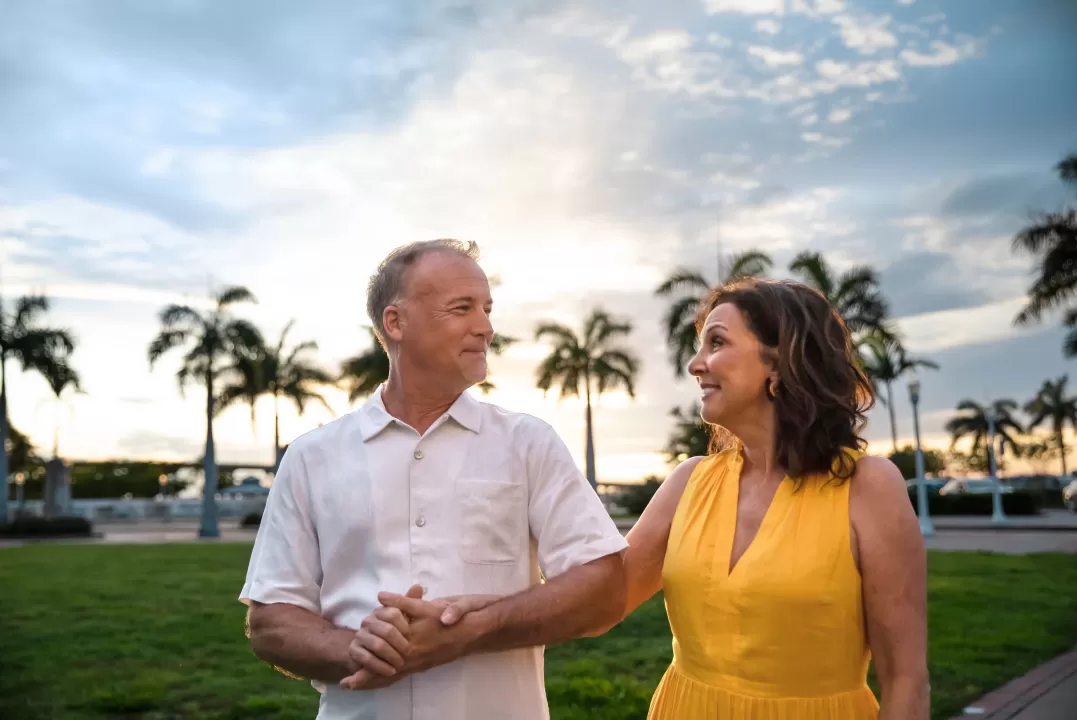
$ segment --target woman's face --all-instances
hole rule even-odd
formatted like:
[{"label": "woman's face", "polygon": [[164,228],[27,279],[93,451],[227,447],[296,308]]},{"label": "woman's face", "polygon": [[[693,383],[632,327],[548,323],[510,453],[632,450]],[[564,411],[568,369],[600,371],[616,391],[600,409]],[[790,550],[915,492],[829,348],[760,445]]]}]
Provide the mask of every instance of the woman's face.
[{"label": "woman's face", "polygon": [[724,303],[715,307],[707,317],[700,334],[700,348],[688,365],[689,373],[697,378],[701,389],[702,417],[706,422],[729,428],[737,428],[739,418],[756,414],[760,405],[770,402],[766,393],[767,382],[776,375],[770,365],[763,360],[760,342],[748,327],[740,310],[734,304]]}]

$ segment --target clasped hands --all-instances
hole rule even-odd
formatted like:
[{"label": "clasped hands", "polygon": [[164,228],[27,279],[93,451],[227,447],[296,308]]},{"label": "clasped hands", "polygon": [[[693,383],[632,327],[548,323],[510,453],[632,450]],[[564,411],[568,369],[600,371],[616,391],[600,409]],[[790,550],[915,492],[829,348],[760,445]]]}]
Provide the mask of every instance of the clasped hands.
[{"label": "clasped hands", "polygon": [[485,608],[502,598],[494,595],[468,595],[428,600],[422,599],[422,586],[414,585],[403,595],[386,592],[379,593],[378,600],[382,605],[362,621],[349,646],[349,657],[355,672],[339,682],[340,687],[352,690],[365,690],[385,687],[410,674],[448,663],[465,655],[476,638],[474,629],[458,622],[467,614]]}]

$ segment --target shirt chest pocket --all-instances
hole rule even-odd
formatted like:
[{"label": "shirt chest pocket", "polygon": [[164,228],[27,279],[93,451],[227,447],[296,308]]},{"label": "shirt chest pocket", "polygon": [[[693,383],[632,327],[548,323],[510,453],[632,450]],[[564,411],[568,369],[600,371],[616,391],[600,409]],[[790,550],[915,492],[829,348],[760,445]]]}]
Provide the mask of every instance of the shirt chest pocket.
[{"label": "shirt chest pocket", "polygon": [[528,546],[528,532],[525,488],[518,484],[480,480],[462,480],[457,482],[457,493],[460,515],[460,557],[465,563],[492,565],[512,564],[521,560]]}]

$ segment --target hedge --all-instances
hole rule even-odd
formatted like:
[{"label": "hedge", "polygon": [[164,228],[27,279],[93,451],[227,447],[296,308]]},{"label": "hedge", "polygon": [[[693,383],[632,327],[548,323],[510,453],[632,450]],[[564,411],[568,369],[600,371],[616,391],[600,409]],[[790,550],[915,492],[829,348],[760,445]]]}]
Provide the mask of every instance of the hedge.
[{"label": "hedge", "polygon": [[[963,493],[947,495],[940,495],[936,493],[928,493],[928,508],[931,515],[957,515],[990,516],[993,512],[993,494],[981,494]],[[1021,516],[1038,515],[1042,510],[1045,503],[1044,493],[1036,492],[1016,491],[1016,492],[1002,494],[1002,504],[1004,512],[1008,515]],[[909,499],[915,509],[919,512],[915,488],[910,488]]]},{"label": "hedge", "polygon": [[16,517],[12,522],[0,525],[0,537],[13,538],[81,537],[92,537],[92,522],[82,517],[76,516],[62,516],[50,518],[46,518],[35,516]]}]

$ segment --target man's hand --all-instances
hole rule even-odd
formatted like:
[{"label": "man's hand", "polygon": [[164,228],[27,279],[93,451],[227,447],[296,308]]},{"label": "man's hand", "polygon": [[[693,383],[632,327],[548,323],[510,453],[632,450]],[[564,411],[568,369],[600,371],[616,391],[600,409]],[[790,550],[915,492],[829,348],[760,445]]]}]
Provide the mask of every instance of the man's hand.
[{"label": "man's hand", "polygon": [[466,628],[452,629],[445,627],[456,623],[465,615],[485,608],[502,598],[494,595],[473,595],[449,597],[431,601],[421,600],[422,588],[416,584],[403,596],[392,593],[379,593],[379,601],[384,605],[364,620],[349,649],[353,660],[361,669],[340,682],[341,687],[354,690],[372,689],[387,686],[409,674],[447,663],[466,655],[470,634]]}]

